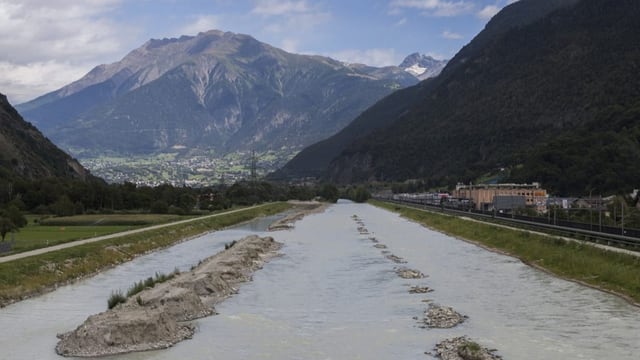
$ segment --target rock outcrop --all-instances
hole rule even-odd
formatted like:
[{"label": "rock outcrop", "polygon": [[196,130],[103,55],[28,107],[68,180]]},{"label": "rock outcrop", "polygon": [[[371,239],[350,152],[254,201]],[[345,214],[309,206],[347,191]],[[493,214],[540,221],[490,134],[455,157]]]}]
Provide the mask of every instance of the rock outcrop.
[{"label": "rock outcrop", "polygon": [[465,337],[456,337],[458,338],[448,339],[437,344],[435,349],[438,357],[444,360],[494,360],[503,359],[492,352],[496,350],[487,349],[472,341]]},{"label": "rock outcrop", "polygon": [[423,321],[422,319],[423,327],[428,328],[450,328],[454,327],[463,322],[466,318],[466,316],[461,315],[450,307],[446,307],[434,304],[430,304],[428,309],[425,311]]}]

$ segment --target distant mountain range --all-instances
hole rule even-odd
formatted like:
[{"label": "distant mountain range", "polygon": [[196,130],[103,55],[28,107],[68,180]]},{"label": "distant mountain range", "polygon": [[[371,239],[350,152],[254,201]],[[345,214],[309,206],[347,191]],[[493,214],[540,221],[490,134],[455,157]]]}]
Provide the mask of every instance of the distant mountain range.
[{"label": "distant mountain range", "polygon": [[616,192],[638,187],[640,150],[640,74],[638,70],[640,55],[640,3],[634,0],[521,0],[506,7],[491,20],[482,31],[450,61],[439,76],[391,95],[370,108],[341,132],[304,150],[282,169],[281,175],[323,174],[328,180],[343,183],[377,180],[398,181],[419,177],[434,185],[473,181],[492,174],[509,181],[540,181],[552,191],[562,194],[583,194],[591,190]]},{"label": "distant mountain range", "polygon": [[27,180],[50,177],[60,177],[84,179],[90,174],[75,160],[58,148],[47,139],[32,125],[26,122],[8,102],[5,95],[0,94],[0,185],[8,180],[12,183],[19,179]]},{"label": "distant mountain range", "polygon": [[81,79],[58,90],[18,106],[19,111],[59,145],[81,158],[109,154],[131,155],[150,154],[177,150],[187,154],[205,151],[220,154],[235,151],[289,149],[291,153],[337,132],[372,104],[394,91],[418,83],[416,77],[399,67],[376,68],[364,65],[345,64],[326,57],[291,54],[256,40],[250,36],[215,30],[193,36],[185,36],[175,39],[151,40],[116,63],[98,66]]}]

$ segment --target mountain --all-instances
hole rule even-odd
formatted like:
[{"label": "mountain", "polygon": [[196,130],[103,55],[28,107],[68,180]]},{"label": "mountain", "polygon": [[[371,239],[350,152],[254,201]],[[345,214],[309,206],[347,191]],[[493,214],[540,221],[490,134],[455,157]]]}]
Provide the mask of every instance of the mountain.
[{"label": "mountain", "polygon": [[0,94],[0,182],[17,178],[26,179],[33,179],[47,177],[60,177],[84,179],[90,174],[78,162],[58,148],[46,138],[33,126],[25,121],[7,100],[6,95]]},{"label": "mountain", "polygon": [[[329,179],[338,182],[355,182],[371,180],[399,180],[422,178],[434,184],[451,184],[474,181],[486,174],[502,173],[505,181],[539,181],[552,191],[561,194],[580,194],[595,189],[601,192],[626,190],[637,186],[640,170],[636,163],[640,156],[640,74],[638,70],[640,55],[640,23],[634,20],[640,15],[640,2],[629,0],[612,2],[604,0],[521,0],[506,7],[491,20],[482,31],[450,61],[438,77],[404,91],[416,100],[407,101],[390,97],[375,106],[391,101],[397,115],[389,125],[353,141],[333,160],[325,173]],[[368,111],[356,121],[366,124],[374,111]]]},{"label": "mountain", "polygon": [[98,66],[81,79],[56,91],[19,106],[24,115],[56,143],[82,157],[99,156],[105,154],[137,155],[179,150],[189,154],[201,152],[221,154],[235,151],[285,149],[291,152],[336,133],[363,111],[378,100],[394,91],[416,83],[417,79],[398,67],[375,68],[363,65],[348,65],[326,57],[291,54],[258,41],[250,36],[215,30],[193,36],[149,41],[116,63]]},{"label": "mountain", "polygon": [[299,179],[309,177],[321,178],[325,177],[327,169],[332,160],[338,156],[347,147],[356,140],[364,138],[375,130],[388,126],[407,112],[407,107],[413,102],[418,100],[419,89],[424,85],[419,84],[415,86],[400,90],[383,99],[365,111],[346,127],[335,135],[305,148],[281,168],[268,177],[274,180]]},{"label": "mountain", "polygon": [[[305,148],[279,170],[270,175],[270,178],[278,180],[295,178],[316,177],[322,177],[327,168],[332,160],[351,143],[357,139],[363,138],[374,130],[386,127],[402,115],[410,104],[417,100],[418,90],[427,84],[423,83],[418,85],[397,91],[375,104],[360,115],[344,129],[335,135]],[[436,60],[431,57],[417,53],[414,53],[406,57],[399,67],[420,79],[427,79],[437,76],[447,64],[447,60]]]},{"label": "mountain", "polygon": [[437,60],[430,56],[418,53],[413,53],[405,58],[399,67],[421,80],[438,76],[447,64],[447,60]]}]

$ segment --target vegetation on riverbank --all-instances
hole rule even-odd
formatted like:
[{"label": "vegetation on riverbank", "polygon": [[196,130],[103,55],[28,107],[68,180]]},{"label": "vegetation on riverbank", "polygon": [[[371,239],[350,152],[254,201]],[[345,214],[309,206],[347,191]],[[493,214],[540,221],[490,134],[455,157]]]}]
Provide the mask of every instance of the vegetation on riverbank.
[{"label": "vegetation on riverbank", "polygon": [[[160,273],[156,272],[155,277],[148,277],[147,279],[137,282],[130,286],[125,296],[120,290],[113,291],[107,301],[108,309],[112,309],[117,305],[121,303],[125,303],[127,299],[133,296],[138,294],[144,290],[148,288],[153,288],[157,284],[165,282],[173,278],[181,272],[176,268],[172,273],[168,274]],[[140,297],[137,297],[137,300],[140,304],[142,301]]]},{"label": "vegetation on riverbank", "polygon": [[209,217],[191,222],[87,244],[77,246],[70,248],[0,264],[0,306],[31,296],[36,295],[54,287],[97,272],[108,267],[128,261],[141,254],[157,249],[167,247],[190,237],[209,231],[219,229],[246,221],[261,216],[275,214],[290,208],[289,204],[280,202],[269,204],[252,209],[213,217]]},{"label": "vegetation on riverbank", "polygon": [[640,257],[605,250],[577,242],[566,241],[560,238],[531,233],[527,231],[504,228],[489,224],[469,221],[460,218],[378,201],[370,201],[375,205],[396,212],[405,217],[453,236],[462,238],[519,258],[526,263],[546,270],[558,276],[583,283],[601,289],[619,294],[636,303],[640,303]]}]

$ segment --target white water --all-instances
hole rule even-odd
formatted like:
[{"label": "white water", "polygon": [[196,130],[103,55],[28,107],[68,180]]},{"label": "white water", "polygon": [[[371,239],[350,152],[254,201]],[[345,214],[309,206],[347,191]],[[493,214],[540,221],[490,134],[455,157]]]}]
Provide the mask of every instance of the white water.
[{"label": "white water", "polygon": [[[506,359],[637,359],[640,352],[640,310],[613,296],[544,274],[512,258],[493,253],[422,227],[383,210],[367,205],[344,203],[332,207],[322,214],[312,215],[297,223],[294,230],[268,233],[285,244],[282,257],[274,259],[254,275],[254,281],[243,285],[239,293],[218,306],[219,315],[195,321],[198,328],[194,338],[162,351],[127,354],[117,359],[426,359],[436,343],[449,337],[467,335],[486,346],[496,349]],[[166,250],[145,256],[94,277],[38,298],[28,300],[0,309],[0,359],[62,359],[54,353],[55,334],[73,329],[89,315],[105,310],[107,297],[113,289],[125,289],[132,283],[158,272],[170,272],[176,267],[185,270],[203,258],[222,249],[225,243],[265,229],[263,223],[209,234]],[[421,317],[426,305],[423,298],[451,307],[470,318],[453,330],[420,329],[413,317]],[[397,265],[384,257],[367,236],[374,236],[392,252],[408,261],[405,265],[428,274],[427,278],[416,280],[401,279],[393,272]],[[428,294],[408,294],[409,285],[426,285],[436,290]],[[360,235],[353,214],[360,216],[372,234]]]}]

